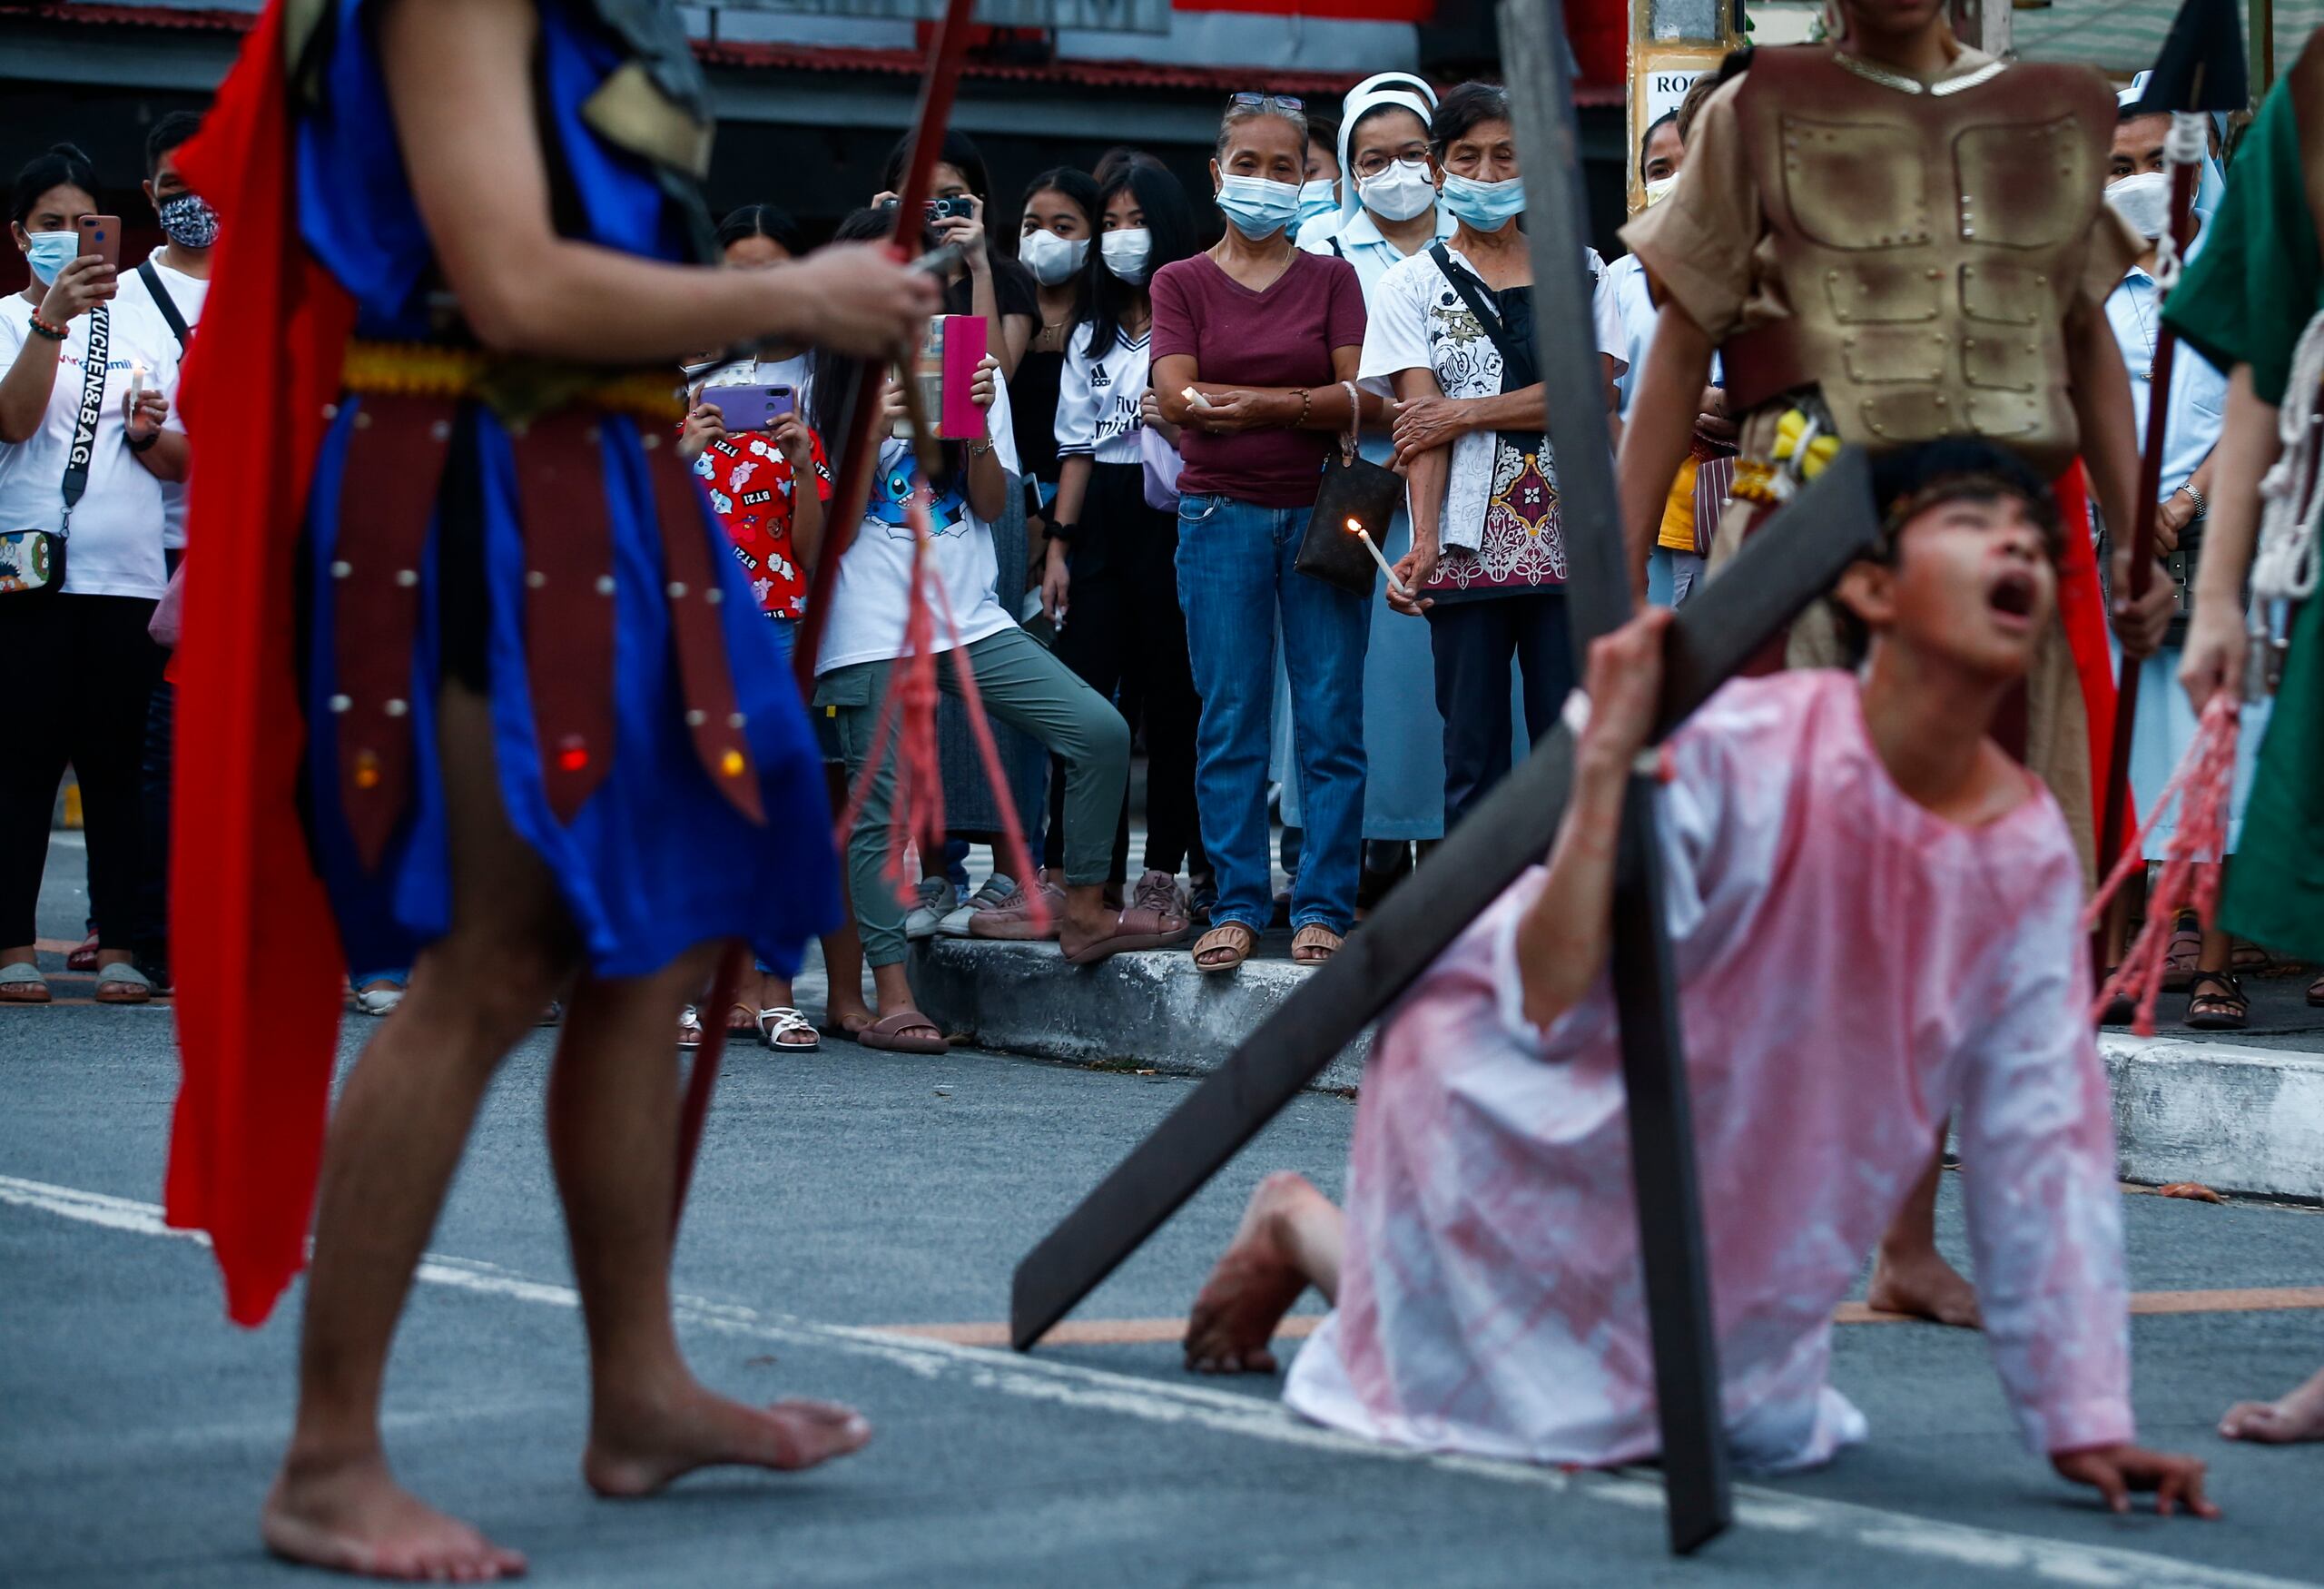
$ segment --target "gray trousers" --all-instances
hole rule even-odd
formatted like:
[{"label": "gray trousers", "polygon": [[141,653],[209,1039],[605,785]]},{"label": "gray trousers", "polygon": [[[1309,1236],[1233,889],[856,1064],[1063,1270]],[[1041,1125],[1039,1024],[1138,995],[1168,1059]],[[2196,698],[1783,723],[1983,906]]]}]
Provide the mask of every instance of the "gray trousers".
[{"label": "gray trousers", "polygon": [[[979,691],[993,717],[1020,729],[1066,764],[1064,882],[1068,886],[1102,884],[1108,879],[1113,835],[1127,785],[1131,742],[1129,728],[1117,709],[1023,631],[1012,627],[963,647]],[[865,794],[864,805],[848,842],[847,866],[850,890],[867,962],[876,968],[905,960],[904,909],[893,880],[884,875],[894,782],[893,742]],[[836,668],[818,677],[813,705],[832,717],[851,780],[858,778],[872,752],[892,662],[881,660]],[[949,696],[960,695],[953,653],[937,657],[939,686]]]}]

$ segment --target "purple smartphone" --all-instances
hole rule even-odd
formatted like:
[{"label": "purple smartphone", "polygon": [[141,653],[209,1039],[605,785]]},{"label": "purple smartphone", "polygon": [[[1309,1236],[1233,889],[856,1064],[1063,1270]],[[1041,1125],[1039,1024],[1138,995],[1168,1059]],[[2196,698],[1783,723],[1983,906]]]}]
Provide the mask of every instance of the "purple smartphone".
[{"label": "purple smartphone", "polygon": [[768,431],[778,419],[795,411],[795,392],[788,385],[744,385],[704,388],[701,399],[720,410],[723,423],[729,433]]}]

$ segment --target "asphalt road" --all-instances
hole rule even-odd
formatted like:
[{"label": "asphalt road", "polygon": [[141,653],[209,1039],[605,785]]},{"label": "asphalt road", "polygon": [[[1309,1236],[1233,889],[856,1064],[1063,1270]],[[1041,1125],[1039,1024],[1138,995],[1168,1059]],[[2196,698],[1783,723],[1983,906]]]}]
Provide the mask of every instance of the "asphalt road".
[{"label": "asphalt road", "polygon": [[[1923,1326],[1843,1326],[1835,1377],[1872,1418],[1874,1440],[1817,1475],[1746,1483],[1740,1525],[1694,1562],[1669,1561],[1651,1475],[1589,1476],[1378,1453],[1298,1422],[1274,1402],[1272,1383],[1193,1380],[1166,1343],[1052,1347],[1028,1358],[908,1335],[900,1327],[997,1324],[1015,1258],[1180,1096],[1188,1083],[963,1052],[932,1061],[832,1047],[818,1056],[734,1055],[713,1123],[678,1262],[684,1342],[708,1381],[743,1397],[831,1396],[862,1406],[879,1431],[863,1455],[811,1476],[702,1476],[649,1504],[595,1501],[576,1472],[586,1413],[581,1343],[537,1116],[551,1033],[517,1051],[495,1087],[399,1341],[388,1396],[389,1446],[405,1480],[530,1554],[536,1581],[552,1584],[2242,1584],[2324,1580],[2316,1507],[2324,1447],[2272,1452],[2225,1445],[2210,1429],[2231,1398],[2285,1387],[2324,1359],[2324,1313],[2290,1309],[2141,1317],[2134,1323],[2142,1435],[2206,1456],[2226,1522],[2110,1517],[2021,1450],[1976,1337]],[[297,1295],[258,1333],[229,1326],[206,1251],[159,1230],[156,1211],[174,1068],[162,1010],[0,1010],[0,1584],[199,1586],[301,1581],[258,1549],[254,1513],[288,1425]],[[1337,1097],[1307,1096],[1082,1309],[1083,1319],[1139,1321],[1179,1316],[1260,1173],[1294,1166],[1336,1188],[1354,1109]],[[2133,1284],[2144,1291],[2324,1285],[2324,1219],[2306,1210],[2127,1199]],[[68,854],[54,906],[69,909]]]}]

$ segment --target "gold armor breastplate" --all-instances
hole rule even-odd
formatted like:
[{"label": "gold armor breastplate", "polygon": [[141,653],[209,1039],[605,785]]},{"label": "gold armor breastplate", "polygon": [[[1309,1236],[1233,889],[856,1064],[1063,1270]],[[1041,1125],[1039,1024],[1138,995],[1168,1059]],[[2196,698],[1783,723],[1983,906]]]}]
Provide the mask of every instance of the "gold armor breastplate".
[{"label": "gold armor breastplate", "polygon": [[1745,144],[1769,224],[1789,317],[1738,335],[1725,348],[1730,401],[1739,412],[1802,385],[1818,387],[1842,438],[1876,449],[1956,434],[1975,434],[2005,445],[2047,473],[2061,472],[2078,449],[2063,335],[2100,198],[2116,109],[2098,75],[2077,68],[2000,64],[1914,92],[1838,65],[1827,46],[1759,50],[1737,100]]}]

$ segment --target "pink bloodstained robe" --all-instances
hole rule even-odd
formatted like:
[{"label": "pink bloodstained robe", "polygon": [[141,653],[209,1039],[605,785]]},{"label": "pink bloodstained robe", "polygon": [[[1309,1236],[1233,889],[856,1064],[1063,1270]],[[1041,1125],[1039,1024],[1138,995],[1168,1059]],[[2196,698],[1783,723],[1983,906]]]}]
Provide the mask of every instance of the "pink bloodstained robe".
[{"label": "pink bloodstained robe", "polygon": [[[1729,1436],[1738,1461],[1765,1469],[1812,1466],[1865,1436],[1864,1417],[1827,1382],[1832,1314],[1932,1151],[1939,1124],[1957,1106],[1975,1275],[1994,1361],[2031,1447],[2041,1453],[2131,1439],[2127,1314],[2109,1091],[2084,1012],[2091,983],[2079,928],[2083,875],[2059,809],[2039,787],[2003,819],[1972,831],[1937,818],[1896,788],[1870,745],[1855,680],[1836,671],[1799,671],[1729,684],[1674,739],[1659,810]],[[1545,1462],[1604,1465],[1650,1456],[1659,1444],[1620,1074],[1609,982],[1545,1031],[1524,1020],[1513,932],[1546,876],[1539,867],[1519,881],[1429,970],[1383,1033],[1361,1091],[1347,1189],[1347,1236],[1339,1306],[1294,1361],[1285,1400],[1317,1421],[1393,1444]]]}]

